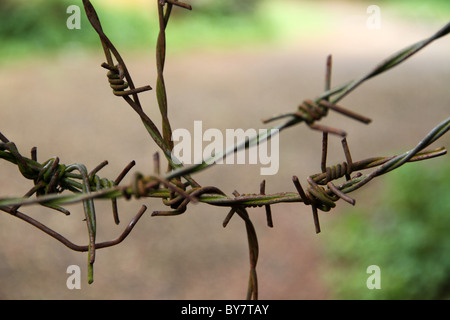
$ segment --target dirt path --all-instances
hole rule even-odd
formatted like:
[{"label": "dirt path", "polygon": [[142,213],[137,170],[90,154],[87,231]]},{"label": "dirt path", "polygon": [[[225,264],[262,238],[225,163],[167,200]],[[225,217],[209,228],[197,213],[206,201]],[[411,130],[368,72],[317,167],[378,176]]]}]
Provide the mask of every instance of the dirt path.
[{"label": "dirt path", "polygon": [[[85,276],[86,255],[72,252],[36,230],[6,215],[0,216],[0,298],[13,299],[19,298],[184,299],[233,299],[245,296],[248,272],[248,255],[244,224],[235,218],[225,230],[220,226],[228,210],[199,205],[177,218],[152,218],[146,215],[123,245],[98,252],[94,285],[88,286]],[[291,111],[305,98],[312,98],[322,91],[325,56],[331,52],[335,58],[333,83],[341,84],[367,71],[383,58],[406,45],[425,37],[435,30],[434,26],[406,26],[387,21],[378,33],[361,28],[361,16],[354,12],[348,17],[330,21],[331,31],[305,45],[296,43],[223,52],[196,52],[168,57],[166,76],[173,127],[192,130],[194,120],[203,120],[203,128],[263,128],[260,119],[277,113]],[[38,157],[42,160],[58,155],[63,163],[81,162],[91,169],[106,158],[111,164],[102,171],[103,176],[114,177],[131,160],[137,160],[136,171],[147,172],[152,170],[152,156],[156,149],[135,114],[119,99],[112,96],[106,84],[104,72],[99,68],[101,57],[72,54],[56,60],[39,61],[0,70],[0,130],[25,153],[33,146],[38,146]],[[373,123],[368,127],[333,114],[323,122],[347,129],[354,159],[402,151],[415,145],[430,129],[449,115],[448,84],[450,80],[449,42],[446,38],[390,73],[373,80],[343,101],[343,105],[373,118]],[[265,227],[264,210],[250,210],[259,237],[260,255],[258,270],[261,299],[330,299],[329,291],[322,279],[321,237],[315,234],[309,209],[296,205],[281,205],[273,208],[275,229]],[[300,126],[282,134],[280,170],[277,176],[260,177],[258,166],[218,166],[197,176],[202,185],[216,185],[229,194],[236,189],[240,192],[258,192],[261,179],[267,179],[267,192],[294,191],[290,178],[295,174],[302,179],[319,170],[320,135]],[[73,214],[65,218],[56,213],[34,208],[27,210],[79,244],[86,244],[87,237],[80,207],[72,206]],[[98,205],[99,240],[116,238],[143,202],[149,204],[150,210],[163,208],[158,201],[133,201],[120,204],[122,225],[114,227],[108,203]],[[153,61],[145,53],[128,57],[128,64],[137,85],[154,84],[155,73]],[[25,192],[30,184],[16,184],[19,175],[15,168],[1,162],[0,195],[16,196]],[[82,267],[82,291],[66,289],[66,268],[73,263]],[[159,119],[154,92],[142,96],[142,102],[151,117]],[[343,156],[338,140],[332,140],[330,162],[341,162]],[[370,191],[356,194],[362,206]],[[333,218],[322,218],[324,231]],[[440,142],[448,147],[449,137]],[[337,216],[345,203],[336,210]]]}]

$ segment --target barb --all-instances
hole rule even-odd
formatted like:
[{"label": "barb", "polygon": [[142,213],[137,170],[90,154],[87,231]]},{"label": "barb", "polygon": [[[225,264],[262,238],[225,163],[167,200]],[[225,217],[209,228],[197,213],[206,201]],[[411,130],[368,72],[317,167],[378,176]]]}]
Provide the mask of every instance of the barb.
[{"label": "barb", "polygon": [[[269,227],[273,228],[273,221],[271,209],[270,205],[265,205],[266,214],[267,224]],[[261,195],[265,195],[265,190],[266,182],[267,181],[263,180],[260,185],[260,193]]]},{"label": "barb", "polygon": [[298,108],[297,112],[278,115],[262,121],[263,123],[267,123],[284,118],[289,117],[294,118],[296,122],[304,122],[312,129],[318,130],[326,133],[330,133],[338,135],[342,137],[346,137],[346,132],[342,130],[322,125],[316,124],[315,122],[326,116],[329,109],[337,112],[366,124],[370,124],[371,119],[337,105],[329,103],[325,100],[321,100],[316,103],[312,100],[305,100]]}]

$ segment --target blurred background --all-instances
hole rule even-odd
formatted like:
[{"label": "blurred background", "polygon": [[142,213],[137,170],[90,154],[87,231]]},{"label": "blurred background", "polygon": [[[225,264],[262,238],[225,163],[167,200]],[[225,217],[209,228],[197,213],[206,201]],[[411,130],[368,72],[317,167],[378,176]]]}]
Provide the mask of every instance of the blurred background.
[{"label": "blurred background", "polygon": [[[305,99],[315,97],[323,91],[326,55],[333,54],[333,85],[339,85],[363,75],[392,53],[433,34],[450,20],[449,1],[336,1],[192,0],[192,13],[175,7],[167,32],[167,55],[165,74],[172,128],[193,129],[194,120],[203,120],[203,129],[265,128],[260,120],[277,113],[293,111]],[[447,156],[408,165],[377,179],[351,195],[358,202],[354,208],[341,200],[331,213],[321,213],[322,234],[315,234],[310,208],[295,203],[272,206],[274,229],[266,227],[264,208],[249,209],[258,235],[260,251],[258,267],[260,299],[448,299],[450,295],[450,237],[447,229],[450,224],[450,166]],[[193,204],[184,215],[173,217],[150,217],[151,211],[165,208],[159,199],[119,201],[121,225],[114,225],[109,201],[97,202],[98,241],[116,239],[143,203],[150,207],[127,239],[121,245],[97,251],[93,285],[87,285],[86,268],[87,254],[75,252],[23,222],[5,213],[0,215],[0,299],[245,299],[249,269],[247,242],[244,223],[235,217],[225,229],[221,226],[228,209]],[[40,162],[57,155],[63,163],[84,163],[90,170],[105,159],[110,163],[98,175],[114,179],[129,161],[136,160],[134,172],[153,173],[152,154],[158,150],[136,115],[123,100],[112,95],[100,64],[105,61],[99,40],[86,19],[81,1],[42,0],[38,1],[0,0],[0,131],[26,155],[36,145]],[[320,123],[347,130],[353,160],[398,154],[413,148],[432,128],[449,116],[450,40],[445,36],[390,72],[374,78],[341,101],[341,105],[374,119],[369,127],[332,113]],[[200,185],[214,185],[227,192],[258,193],[261,180],[266,178],[266,192],[295,191],[290,178],[296,174],[304,184],[308,176],[320,171],[321,133],[299,125],[280,134],[280,170],[275,176],[260,176],[259,165],[218,165],[195,176]],[[104,29],[123,57],[137,86],[156,83],[155,47],[158,25],[155,0],[93,0]],[[80,204],[68,206],[70,217],[38,207],[27,207],[22,210],[76,243],[87,244],[88,238]],[[32,183],[24,180],[14,165],[0,161],[0,197],[22,196]],[[157,124],[161,123],[154,90],[140,95],[145,110]],[[66,286],[68,265],[79,265],[82,270],[82,290],[69,290]],[[377,264],[381,270],[381,290],[368,290],[366,268]],[[345,160],[339,139],[330,136],[329,165]],[[67,29],[68,5],[81,7],[81,29]],[[380,29],[367,27],[369,5],[377,5],[380,10]],[[448,133],[433,146],[450,146]]]}]

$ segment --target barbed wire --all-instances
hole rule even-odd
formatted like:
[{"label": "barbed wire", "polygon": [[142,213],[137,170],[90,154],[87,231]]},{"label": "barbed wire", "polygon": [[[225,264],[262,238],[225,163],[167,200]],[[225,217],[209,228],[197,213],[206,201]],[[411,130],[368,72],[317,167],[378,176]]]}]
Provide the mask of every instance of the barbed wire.
[{"label": "barbed wire", "polygon": [[[156,51],[157,78],[156,83],[156,96],[162,119],[162,133],[144,111],[139,100],[138,94],[151,90],[151,86],[135,87],[131,75],[118,51],[105,34],[96,11],[89,0],[82,0],[89,22],[100,37],[106,60],[101,66],[107,69],[107,78],[114,95],[123,98],[140,117],[150,136],[160,148],[168,162],[167,172],[161,174],[159,152],[154,155],[154,172],[150,176],[136,172],[128,185],[119,185],[135,164],[131,161],[114,180],[99,177],[98,172],[109,163],[105,160],[89,172],[83,164],[63,165],[56,156],[42,163],[37,160],[37,148],[32,148],[31,159],[21,154],[15,144],[0,132],[0,158],[17,166],[23,177],[33,181],[33,187],[20,198],[0,198],[0,210],[32,225],[75,251],[88,252],[88,282],[93,283],[93,268],[96,250],[113,246],[122,243],[148,208],[144,204],[117,239],[96,243],[96,233],[97,229],[94,200],[107,199],[112,201],[113,218],[117,225],[120,221],[116,203],[119,198],[159,198],[168,210],[153,210],[151,216],[171,216],[185,213],[189,204],[198,202],[221,207],[228,207],[229,211],[223,222],[223,227],[227,226],[232,217],[237,214],[245,223],[249,248],[250,268],[247,299],[258,299],[258,285],[256,269],[259,253],[257,236],[247,208],[264,207],[268,226],[274,227],[271,205],[282,203],[300,203],[311,206],[316,233],[320,233],[319,211],[327,212],[336,206],[336,202],[341,199],[354,206],[356,201],[347,194],[359,189],[375,178],[396,169],[409,162],[426,160],[446,154],[447,150],[443,147],[430,150],[424,150],[446,133],[450,127],[450,117],[437,125],[412,149],[402,154],[388,157],[375,157],[353,162],[344,130],[317,124],[331,110],[366,124],[370,123],[371,119],[335,104],[367,80],[398,65],[435,40],[450,32],[450,22],[430,37],[400,51],[383,61],[369,73],[340,87],[331,89],[332,56],[328,56],[326,62],[325,91],[314,100],[306,99],[294,112],[273,116],[262,122],[266,123],[286,119],[286,121],[217,154],[197,165],[186,167],[180,164],[172,155],[171,127],[169,121],[167,95],[164,78],[164,69],[166,54],[166,37],[165,33],[173,5],[191,10],[190,5],[174,0],[157,0],[159,23],[159,32]],[[231,154],[269,139],[278,132],[303,122],[310,127],[323,133],[322,142],[321,172],[310,175],[307,179],[308,186],[304,190],[297,176],[292,177],[295,191],[266,194],[266,180],[260,182],[259,193],[239,193],[236,189],[231,197],[215,186],[201,186],[190,176],[214,165],[217,161]],[[82,203],[88,232],[88,245],[77,245],[60,234],[19,210],[25,206],[39,204],[67,215],[71,213],[63,207],[72,203]],[[331,166],[327,165],[328,133],[340,136],[346,161]],[[375,168],[370,174],[364,174],[360,171]]]}]

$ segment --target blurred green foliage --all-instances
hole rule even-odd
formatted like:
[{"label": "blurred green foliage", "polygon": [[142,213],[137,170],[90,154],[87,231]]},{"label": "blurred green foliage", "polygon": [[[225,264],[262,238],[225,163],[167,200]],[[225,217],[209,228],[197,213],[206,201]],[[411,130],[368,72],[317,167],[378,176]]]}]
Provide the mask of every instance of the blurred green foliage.
[{"label": "blurred green foliage", "polygon": [[[32,1],[14,0],[1,0],[0,5],[0,54],[3,62],[12,59],[51,53],[65,48],[69,50],[90,48],[99,46],[98,37],[92,29],[85,15],[81,1],[65,0],[36,0]],[[237,0],[223,1],[212,1],[205,0],[195,2],[195,12],[186,12],[178,8],[172,11],[174,16],[171,22],[169,36],[170,45],[175,47],[180,46],[185,47],[190,45],[203,44],[215,36],[225,42],[227,37],[223,34],[231,36],[232,32],[240,34],[234,38],[252,37],[263,24],[256,23],[252,17],[256,16],[256,8],[262,1],[250,0],[243,2]],[[105,31],[113,42],[128,49],[154,46],[158,31],[158,23],[155,9],[149,2],[149,10],[131,6],[108,6],[106,1],[93,1]],[[81,29],[68,30],[65,23],[71,14],[66,12],[68,7],[74,4],[81,8]],[[171,24],[176,24],[179,19],[178,27]],[[196,37],[202,40],[196,42]]]},{"label": "blurred green foliage", "polygon": [[269,38],[271,27],[270,23],[264,23],[264,12],[260,11],[265,0],[250,0],[246,1],[236,0],[219,1],[213,0],[197,0],[195,1],[186,1],[193,6],[193,11],[188,13],[178,10],[173,10],[173,18],[169,25],[169,30],[167,37],[172,49],[203,46],[216,47],[221,47],[238,44],[246,41],[255,42],[259,38]]},{"label": "blurred green foliage", "polygon": [[[85,15],[81,1],[65,0],[36,0],[32,1],[10,0],[1,0],[0,5],[0,54],[4,60],[11,58],[41,54],[47,54],[55,50],[80,48],[99,47],[98,37],[92,29]],[[170,25],[175,24],[177,19],[181,28],[171,27],[168,35],[172,41],[171,46],[186,46],[194,39],[194,35],[203,38],[203,43],[215,34],[220,38],[222,34],[220,30],[227,29],[227,34],[240,29],[240,35],[247,36],[262,26],[252,19],[256,14],[256,8],[261,1],[249,0],[244,2],[238,1],[212,1],[204,0],[195,2],[195,11],[187,13],[180,9],[173,10],[174,16]],[[157,18],[154,4],[149,2],[149,11],[143,10],[139,7],[113,6],[107,6],[105,1],[93,1],[105,31],[114,43],[118,43],[122,47],[133,48],[147,46],[153,46],[157,36],[158,28]],[[66,26],[66,22],[71,13],[66,13],[68,6],[76,4],[81,8],[81,30],[69,30]]]},{"label": "blurred green foliage", "polygon": [[[382,178],[385,187],[372,212],[363,212],[357,209],[342,214],[325,234],[325,255],[329,263],[326,278],[336,299],[450,299],[450,293],[450,163],[446,158],[419,164],[409,164]],[[381,270],[381,289],[368,289],[365,282],[371,274],[365,273],[369,265],[378,265]]]},{"label": "blurred green foliage", "polygon": [[283,0],[283,5],[276,1],[266,0],[229,0],[225,1],[209,0],[191,1],[194,9],[191,13],[180,15],[180,19],[174,19],[169,27],[170,31],[167,36],[173,48],[194,48],[200,46],[210,49],[215,48],[222,49],[228,47],[242,47],[266,43],[272,45],[292,40],[292,35],[295,34],[295,41],[300,42],[305,38],[317,36],[324,31],[329,14],[323,11],[320,2]]},{"label": "blurred green foliage", "polygon": [[[225,1],[207,0],[187,1],[193,5],[194,10],[190,12],[177,8],[172,11],[172,18],[168,27],[167,38],[169,49],[173,51],[199,47],[220,48],[274,41],[283,37],[289,37],[291,31],[300,28],[307,35],[321,31],[321,22],[326,21],[327,16],[313,5],[298,7],[298,2],[288,1],[282,6],[271,1],[263,0],[229,0]],[[85,15],[81,1],[67,0],[0,0],[0,55],[3,63],[12,58],[32,57],[38,55],[46,55],[63,50],[82,50],[99,47],[98,37],[92,29]],[[119,49],[126,48],[131,49],[154,48],[158,31],[158,22],[155,3],[149,1],[148,10],[138,7],[120,5],[110,6],[107,1],[92,1],[98,13],[105,32]],[[68,7],[74,4],[81,8],[81,29],[68,30],[65,23],[71,14],[66,12]]]},{"label": "blurred green foliage", "polygon": [[204,15],[211,16],[218,18],[233,16],[246,15],[244,16],[250,15],[258,9],[258,6],[264,1],[258,0],[248,0],[244,1],[240,0],[229,0],[225,1],[209,0],[197,0],[192,2],[198,12]]},{"label": "blurred green foliage", "polygon": [[[218,48],[247,44],[264,43],[288,39],[295,32],[296,41],[301,41],[298,35],[315,37],[326,28],[326,22],[330,13],[323,10],[323,1],[306,1],[285,0],[281,1],[261,0],[228,0],[224,1],[210,0],[192,0],[186,2],[191,3],[194,9],[191,13],[177,8],[173,11],[173,15],[167,35],[171,50],[201,47]],[[0,0],[0,55],[3,63],[11,58],[17,59],[26,56],[45,55],[63,49],[70,50],[92,48],[98,48],[98,38],[91,28],[83,10],[81,0]],[[118,47],[128,49],[153,47],[156,41],[158,24],[155,12],[155,2],[148,1],[148,10],[131,6],[110,6],[107,0],[92,1],[97,10],[106,33]],[[425,18],[447,17],[450,12],[450,0],[417,1],[391,0],[377,2],[383,11],[397,8],[400,17],[412,19],[419,14],[421,22]],[[68,6],[75,4],[81,8],[81,30],[70,30],[65,26],[69,15],[66,11]]]},{"label": "blurred green foliage", "polygon": [[369,5],[376,4],[382,9],[389,6],[389,10],[395,11],[399,17],[410,20],[412,19],[419,18],[423,21],[425,19],[436,21],[437,20],[447,21],[450,13],[450,1],[446,0],[429,0],[425,1],[421,0],[379,0],[374,2],[373,0],[358,0],[366,2]]},{"label": "blurred green foliage", "polygon": [[[4,0],[0,2],[0,41],[2,45],[0,47],[0,52],[2,59],[15,58],[32,54],[38,54],[42,52],[59,48],[63,45],[80,43],[88,40],[92,41],[95,38],[87,36],[86,32],[69,30],[66,26],[66,21],[69,16],[66,12],[67,8],[74,1],[56,0],[36,0],[32,1]],[[82,17],[82,24],[88,20]]]},{"label": "blurred green foliage", "polygon": [[[31,1],[15,0],[1,0],[0,5],[0,53],[3,63],[11,59],[51,54],[65,49],[69,51],[100,47],[98,37],[90,25],[83,8],[81,1],[67,0],[35,0]],[[150,32],[155,29],[150,20],[151,12],[145,12],[130,8],[105,7],[104,2],[94,3],[105,30],[113,41],[120,41],[122,46],[140,46],[149,44],[152,36],[156,37],[156,31]],[[80,9],[81,29],[67,29],[67,20],[73,13],[67,12],[67,8],[75,3]]]}]

